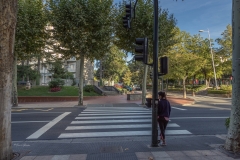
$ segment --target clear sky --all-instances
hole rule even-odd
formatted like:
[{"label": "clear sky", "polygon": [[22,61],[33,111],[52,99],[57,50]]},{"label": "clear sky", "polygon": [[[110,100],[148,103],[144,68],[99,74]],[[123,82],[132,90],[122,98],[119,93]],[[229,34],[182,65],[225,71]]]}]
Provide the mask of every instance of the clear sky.
[{"label": "clear sky", "polygon": [[[209,29],[210,31],[211,38],[214,39],[221,37],[221,33],[225,30],[227,25],[232,23],[231,22],[231,17],[232,1],[230,0],[183,0],[185,1],[178,0],[177,2],[174,0],[159,0],[159,2],[162,8],[170,10],[169,11],[169,12],[174,14],[174,16],[177,20],[177,25],[180,29],[188,32],[193,35],[194,34],[198,34],[200,29],[201,30],[205,30]],[[206,33],[201,33],[201,36],[207,38],[208,34]]]}]

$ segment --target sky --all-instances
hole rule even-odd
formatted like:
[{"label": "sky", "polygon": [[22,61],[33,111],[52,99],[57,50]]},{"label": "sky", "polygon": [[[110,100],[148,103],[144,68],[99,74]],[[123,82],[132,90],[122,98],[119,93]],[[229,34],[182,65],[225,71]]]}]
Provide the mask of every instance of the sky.
[{"label": "sky", "polygon": [[[183,0],[185,1],[180,0],[176,1],[177,0],[159,0],[159,3],[162,9],[168,9],[169,13],[173,14],[177,21],[177,25],[180,29],[180,30],[188,32],[192,35],[197,34],[199,34],[199,30],[203,30],[207,31],[209,28],[211,39],[216,39],[221,37],[221,33],[225,30],[227,25],[232,23],[231,22],[231,18],[232,2],[231,0]],[[208,38],[208,33],[206,32],[201,32],[200,36],[204,38]],[[113,1],[117,3],[120,0],[115,0]],[[132,0],[132,2],[135,1],[136,0]],[[131,57],[127,58],[130,59]]]}]

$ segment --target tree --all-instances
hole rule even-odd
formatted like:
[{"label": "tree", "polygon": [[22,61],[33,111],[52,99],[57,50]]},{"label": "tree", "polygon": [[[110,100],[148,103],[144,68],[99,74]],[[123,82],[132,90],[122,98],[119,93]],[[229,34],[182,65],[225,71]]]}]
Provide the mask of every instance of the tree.
[{"label": "tree", "polygon": [[80,60],[79,93],[79,100],[78,105],[83,105],[83,78],[84,60],[87,59],[92,61],[95,59],[101,59],[108,52],[112,36],[112,0],[99,1],[99,0],[60,0],[49,0],[49,16],[51,19],[51,24],[53,27],[53,31],[54,37],[58,44],[56,47],[58,52],[63,54],[66,59],[73,56]]},{"label": "tree", "polygon": [[127,68],[126,63],[126,59],[125,61],[126,56],[125,53],[120,50],[114,45],[113,44],[110,48],[110,50],[105,56],[102,60],[103,71],[104,75],[104,79],[107,79],[109,81],[119,81],[121,78],[124,72]]},{"label": "tree", "polygon": [[[42,52],[41,51],[43,48],[45,44],[45,40],[46,36],[45,28],[47,23],[43,1],[41,0],[19,0],[18,3],[17,25],[16,30],[15,50],[14,52],[14,75],[13,82],[14,80],[13,87],[13,104],[14,106],[18,106],[17,83],[17,64],[18,60],[26,60],[29,62],[32,57],[35,56],[39,57],[40,56]],[[38,73],[38,77],[39,75],[41,73]]]},{"label": "tree", "polygon": [[239,134],[240,126],[240,122],[239,124],[240,118],[240,103],[239,99],[240,93],[240,66],[239,68],[240,62],[239,63],[240,55],[240,29],[239,31],[240,25],[240,20],[239,22],[240,16],[240,11],[239,13],[240,4],[239,0],[232,0],[232,32],[232,41],[233,39],[232,46],[232,60],[233,58],[232,71],[233,80],[232,89],[232,105],[231,110],[230,123],[226,140],[225,145],[225,149],[231,151],[235,152],[235,153],[240,151],[240,132]]},{"label": "tree", "polygon": [[183,85],[183,98],[186,98],[186,79],[193,76],[194,75],[201,69],[203,58],[201,58],[196,52],[195,53],[193,48],[191,48],[192,44],[191,40],[191,36],[190,34],[185,32],[178,29],[177,30],[175,38],[178,42],[172,48],[169,52],[168,54],[170,61],[169,63],[170,65],[169,77],[177,77],[181,79],[182,79]]},{"label": "tree", "polygon": [[132,72],[131,74],[130,70],[126,70],[128,71],[125,71],[125,73],[122,79],[123,79],[123,82],[124,84],[129,86],[130,84],[131,86],[131,80]]},{"label": "tree", "polygon": [[11,109],[12,105],[11,100],[12,86],[13,66],[14,54],[13,56],[14,49],[15,31],[17,19],[17,0],[1,0],[0,3],[0,59],[0,110],[1,108],[0,117],[1,121],[0,122],[0,144],[1,142],[0,149],[0,160],[9,160],[12,158],[12,154],[11,131]]},{"label": "tree", "polygon": [[219,64],[221,67],[223,74],[227,76],[230,76],[232,71],[232,29],[231,25],[227,25],[226,29],[224,31],[221,35],[222,35],[222,37],[217,39],[216,41],[220,46],[221,47],[217,49],[217,53],[219,56],[220,61]]},{"label": "tree", "polygon": [[[134,43],[136,38],[140,38],[147,37],[149,40],[149,55],[150,59],[149,63],[151,63],[153,55],[153,28],[154,24],[153,17],[153,12],[154,10],[152,0],[143,1],[145,0],[139,0],[135,12],[136,18],[132,20],[131,25],[131,29],[127,31],[123,28],[123,24],[122,19],[125,13],[125,3],[123,2],[119,4],[119,5],[115,7],[115,16],[116,20],[115,27],[115,34],[116,38],[114,42],[119,48],[124,50],[129,53],[133,51],[135,47]],[[173,32],[176,24],[176,21],[172,14],[171,14],[166,10],[159,8],[159,45],[159,56],[163,54],[169,50],[171,46],[175,43],[172,39],[175,33]],[[144,67],[144,77],[140,77],[144,79],[142,90],[143,97],[147,94],[145,93],[146,89],[146,79],[148,68],[147,64]],[[144,97],[141,102],[144,104]]]}]

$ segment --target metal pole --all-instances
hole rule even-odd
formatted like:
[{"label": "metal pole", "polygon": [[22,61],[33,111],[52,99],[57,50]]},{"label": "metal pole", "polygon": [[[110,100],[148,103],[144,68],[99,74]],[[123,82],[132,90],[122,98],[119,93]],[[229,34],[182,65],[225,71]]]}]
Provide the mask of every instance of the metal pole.
[{"label": "metal pole", "polygon": [[153,100],[152,109],[152,141],[151,146],[154,147],[158,147],[158,140],[157,119],[157,105],[155,102],[157,98],[158,86],[158,0],[154,0],[154,21],[153,42],[153,79],[152,102]]},{"label": "metal pole", "polygon": [[214,73],[215,84],[216,90],[218,90],[217,86],[216,73],[215,68],[214,59],[212,51],[212,47],[210,37],[210,32],[208,28],[208,34],[210,46],[210,50],[212,59],[212,62]]}]

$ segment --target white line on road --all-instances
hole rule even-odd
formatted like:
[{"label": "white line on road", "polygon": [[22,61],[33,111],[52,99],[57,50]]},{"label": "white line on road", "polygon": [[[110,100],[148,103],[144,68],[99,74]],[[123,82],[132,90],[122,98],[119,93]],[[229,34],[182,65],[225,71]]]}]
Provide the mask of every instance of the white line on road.
[{"label": "white line on road", "polygon": [[87,114],[89,113],[85,114],[87,113],[82,113],[77,116],[105,116],[110,115],[114,116],[117,115],[115,116],[124,115],[150,115],[153,113],[95,113],[97,114],[93,113],[94,114],[91,113]]},{"label": "white line on road", "polygon": [[93,117],[95,116],[87,117],[77,117],[74,119],[127,119],[125,118],[132,119],[147,118],[151,118],[151,115],[140,115],[138,116],[103,116],[99,117],[97,116]]},{"label": "white line on road", "polygon": [[[150,131],[119,131],[115,132],[96,132],[78,133],[65,133],[61,134],[58,138],[75,138],[92,137],[111,137],[128,136],[148,136],[152,135],[152,132]],[[192,133],[186,130],[166,130],[166,135],[181,135],[192,134]]]},{"label": "white line on road", "polygon": [[143,113],[152,112],[150,110],[138,111],[131,111],[125,110],[127,111],[123,110],[97,110],[91,111],[87,110],[86,112],[86,110],[81,113],[98,113],[103,112],[103,113],[107,112],[107,113],[111,112],[118,113]]},{"label": "white line on road", "polygon": [[29,139],[36,139],[38,138],[52,127],[65,117],[72,112],[66,112],[62,114],[51,121],[44,126],[28,137],[26,138]]},{"label": "white line on road", "polygon": [[184,109],[176,107],[170,107],[178,110],[186,110],[188,109]]},{"label": "white line on road", "polygon": [[135,120],[129,119],[131,120],[100,120],[84,121],[72,121],[71,124],[92,124],[107,123],[126,123],[141,122],[152,122],[152,120],[150,119],[133,119]]},{"label": "white line on road", "polygon": [[13,113],[13,112],[10,114],[40,114],[53,113],[65,113],[63,112],[31,112],[17,113]]},{"label": "white line on road", "polygon": [[13,121],[10,123],[46,123],[51,121]]},{"label": "white line on road", "polygon": [[[151,123],[147,124],[143,124],[129,125],[104,125],[88,126],[69,126],[64,130],[77,130],[92,129],[115,129],[130,128],[150,128],[152,127]],[[166,126],[169,127],[181,127],[175,123],[170,123]]]}]

